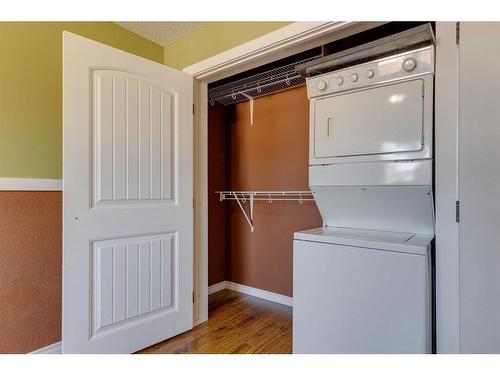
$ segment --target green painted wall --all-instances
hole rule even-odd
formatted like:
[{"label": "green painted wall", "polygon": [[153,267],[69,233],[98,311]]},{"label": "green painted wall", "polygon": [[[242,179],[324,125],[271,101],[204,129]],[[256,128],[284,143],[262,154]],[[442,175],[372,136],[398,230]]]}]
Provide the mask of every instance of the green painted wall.
[{"label": "green painted wall", "polygon": [[162,63],[164,51],[162,47],[120,27],[110,22],[0,22],[0,177],[58,178],[62,177],[62,31],[66,30],[147,58]]},{"label": "green painted wall", "polygon": [[164,63],[169,66],[180,69],[236,46],[287,25],[292,22],[209,22],[197,31],[188,35],[165,47]]},{"label": "green painted wall", "polygon": [[62,178],[62,31],[66,30],[141,56],[179,69],[231,48],[286,25],[291,22],[209,22],[197,31],[182,38],[164,49],[160,46],[122,28],[110,22],[0,22],[0,177],[21,178]]}]

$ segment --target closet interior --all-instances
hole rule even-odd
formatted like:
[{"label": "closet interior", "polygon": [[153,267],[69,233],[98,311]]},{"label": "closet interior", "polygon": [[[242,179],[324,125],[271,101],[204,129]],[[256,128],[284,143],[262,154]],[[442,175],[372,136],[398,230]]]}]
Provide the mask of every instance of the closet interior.
[{"label": "closet interior", "polygon": [[308,173],[309,157],[309,103],[304,77],[298,72],[301,64],[419,25],[419,22],[392,22],[367,31],[335,41],[210,84],[208,91],[208,285],[212,286],[225,281],[247,286],[282,295],[292,297],[293,232],[322,226],[322,219],[309,189]]}]

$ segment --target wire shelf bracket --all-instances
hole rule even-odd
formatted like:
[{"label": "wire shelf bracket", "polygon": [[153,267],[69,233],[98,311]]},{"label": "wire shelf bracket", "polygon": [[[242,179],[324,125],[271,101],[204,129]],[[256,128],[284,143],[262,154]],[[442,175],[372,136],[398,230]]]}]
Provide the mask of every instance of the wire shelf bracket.
[{"label": "wire shelf bracket", "polygon": [[250,114],[250,123],[251,127],[253,125],[253,121],[254,105],[254,98],[249,95],[245,93],[240,93],[249,100]]},{"label": "wire shelf bracket", "polygon": [[[227,200],[232,201],[236,201],[243,214],[245,219],[250,227],[251,232],[255,232],[254,217],[253,219],[254,203],[256,201],[266,201],[271,204],[275,201],[296,201],[302,204],[306,201],[314,201],[314,197],[312,191],[217,191],[214,193],[219,194],[219,198],[221,202]],[[244,204],[248,202],[248,210],[245,209]]]}]

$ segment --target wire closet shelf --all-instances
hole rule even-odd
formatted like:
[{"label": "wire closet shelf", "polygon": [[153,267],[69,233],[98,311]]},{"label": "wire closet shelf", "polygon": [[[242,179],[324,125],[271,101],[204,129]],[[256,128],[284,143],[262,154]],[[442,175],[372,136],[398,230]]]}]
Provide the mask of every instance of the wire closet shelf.
[{"label": "wire closet shelf", "polygon": [[321,55],[315,56],[291,63],[263,72],[215,87],[209,88],[208,92],[209,102],[213,105],[217,102],[226,105],[234,104],[248,100],[250,98],[254,98],[282,91],[305,84],[305,78],[295,72],[295,66],[306,63],[321,57]]},{"label": "wire closet shelf", "polygon": [[[307,201],[314,201],[314,197],[312,191],[217,191],[214,193],[219,194],[220,201],[228,200],[231,201],[236,201],[246,220],[249,225],[252,233],[255,229],[253,215],[253,209],[254,201],[266,201],[271,204],[274,201],[295,201],[301,204]],[[244,204],[248,202],[249,210],[245,210]]]}]

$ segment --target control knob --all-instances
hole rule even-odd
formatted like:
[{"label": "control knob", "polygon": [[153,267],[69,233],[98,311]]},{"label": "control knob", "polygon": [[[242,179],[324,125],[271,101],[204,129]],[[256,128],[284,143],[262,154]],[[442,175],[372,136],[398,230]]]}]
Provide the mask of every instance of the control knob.
[{"label": "control knob", "polygon": [[319,80],[316,84],[316,88],[320,91],[322,91],[326,89],[328,85],[327,81],[325,80]]},{"label": "control knob", "polygon": [[414,58],[411,57],[404,60],[402,66],[405,71],[409,72],[415,69],[417,65],[417,62],[415,58]]}]

